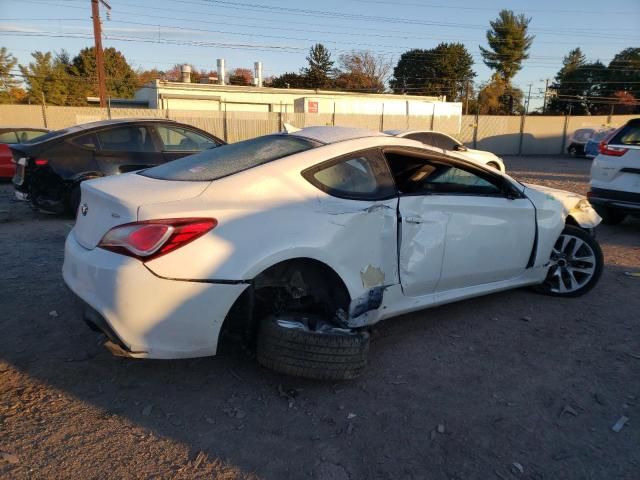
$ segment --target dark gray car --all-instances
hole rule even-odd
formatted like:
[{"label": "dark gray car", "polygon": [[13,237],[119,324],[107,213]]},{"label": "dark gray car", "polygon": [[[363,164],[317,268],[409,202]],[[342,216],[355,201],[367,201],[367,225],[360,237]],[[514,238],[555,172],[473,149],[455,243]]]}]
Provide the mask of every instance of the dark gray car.
[{"label": "dark gray car", "polygon": [[36,208],[53,213],[76,212],[80,198],[80,183],[88,179],[134,171],[157,165],[224,144],[222,140],[197,128],[169,120],[151,119],[123,119],[89,123],[51,132],[29,142],[10,146],[16,165],[16,172],[13,181],[17,198],[31,201]]}]

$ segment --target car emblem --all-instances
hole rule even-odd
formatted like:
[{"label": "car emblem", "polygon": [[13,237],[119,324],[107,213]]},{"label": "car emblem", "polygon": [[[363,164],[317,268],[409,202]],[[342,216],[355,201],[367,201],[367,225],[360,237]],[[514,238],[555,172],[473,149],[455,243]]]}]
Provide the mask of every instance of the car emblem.
[{"label": "car emblem", "polygon": [[83,203],[80,208],[81,214],[84,216],[86,216],[88,212],[88,205],[85,203]]}]

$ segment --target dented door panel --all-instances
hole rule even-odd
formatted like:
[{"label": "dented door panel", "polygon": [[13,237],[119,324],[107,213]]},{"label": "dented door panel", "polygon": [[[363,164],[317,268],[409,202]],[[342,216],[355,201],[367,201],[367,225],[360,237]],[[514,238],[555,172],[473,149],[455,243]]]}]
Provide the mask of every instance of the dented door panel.
[{"label": "dented door panel", "polygon": [[397,198],[381,201],[368,201],[337,199],[326,197],[319,202],[314,213],[325,218],[322,220],[331,225],[338,225],[342,228],[335,230],[327,245],[328,251],[332,258],[332,265],[339,265],[349,279],[346,283],[357,286],[358,295],[377,287],[398,283],[397,258]]},{"label": "dented door panel", "polygon": [[449,216],[444,212],[438,209],[429,208],[429,197],[423,196],[406,196],[401,198],[399,208],[401,220],[400,224],[400,239],[399,262],[400,276],[404,294],[411,297],[425,295],[434,291],[440,278],[445,245],[446,232]]},{"label": "dented door panel", "polygon": [[400,242],[400,278],[404,294],[413,297],[491,283],[516,277],[524,272],[532,249],[535,236],[535,213],[532,203],[527,199],[511,200],[507,198],[457,195],[402,196],[399,207],[402,220],[402,233]]},{"label": "dented door panel", "polygon": [[511,199],[499,197],[463,196],[443,196],[433,200],[432,206],[446,211],[450,218],[447,228],[446,242],[441,277],[436,291],[441,292],[478,285],[488,284],[517,277],[525,271],[533,247],[536,227],[535,211],[531,202],[527,198]]}]

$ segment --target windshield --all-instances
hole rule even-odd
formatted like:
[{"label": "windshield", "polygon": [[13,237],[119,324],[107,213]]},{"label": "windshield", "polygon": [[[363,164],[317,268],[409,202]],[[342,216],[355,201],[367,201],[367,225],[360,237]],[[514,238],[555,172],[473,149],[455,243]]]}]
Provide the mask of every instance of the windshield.
[{"label": "windshield", "polygon": [[280,134],[275,134],[256,138],[207,150],[161,165],[141,171],[139,174],[147,177],[164,180],[201,181],[212,181],[281,158],[310,149],[320,145],[308,139]]}]

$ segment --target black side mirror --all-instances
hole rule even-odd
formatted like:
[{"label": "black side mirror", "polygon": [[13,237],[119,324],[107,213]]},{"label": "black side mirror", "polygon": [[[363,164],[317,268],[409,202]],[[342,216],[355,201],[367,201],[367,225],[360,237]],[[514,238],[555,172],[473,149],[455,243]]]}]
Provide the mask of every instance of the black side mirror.
[{"label": "black side mirror", "polygon": [[469,149],[467,147],[461,144],[456,144],[454,147],[454,151],[458,151],[463,152],[467,151]]}]

